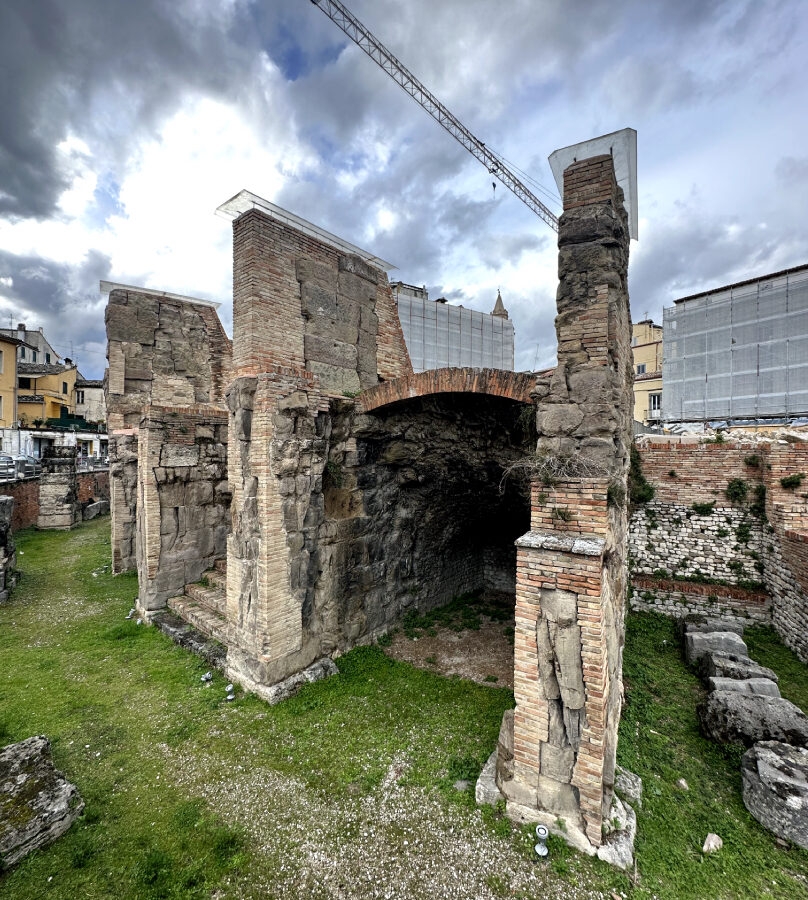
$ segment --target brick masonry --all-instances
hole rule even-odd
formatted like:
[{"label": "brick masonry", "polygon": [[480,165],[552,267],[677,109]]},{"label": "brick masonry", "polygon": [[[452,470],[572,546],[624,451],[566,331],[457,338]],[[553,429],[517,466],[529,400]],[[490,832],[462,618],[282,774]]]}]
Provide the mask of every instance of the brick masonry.
[{"label": "brick masonry", "polygon": [[517,821],[541,821],[581,850],[600,854],[604,822],[612,813],[617,734],[622,696],[621,677],[627,571],[625,490],[631,431],[632,383],[627,277],[629,239],[626,216],[610,157],[598,157],[573,164],[564,174],[564,211],[559,224],[559,286],[557,300],[558,365],[551,375],[538,379],[533,395],[537,402],[538,454],[567,461],[570,476],[545,484],[538,480],[532,485],[531,530],[517,541],[516,621],[514,690],[516,706],[512,719],[506,714],[500,736],[497,783],[507,800],[508,814]]},{"label": "brick masonry", "polygon": [[[635,575],[632,606],[679,616],[692,612],[719,614],[742,621],[771,622],[782,638],[804,660],[808,659],[808,497],[803,487],[788,489],[780,484],[781,477],[808,472],[808,446],[804,443],[757,442],[723,443],[642,439],[639,450],[645,477],[655,488],[654,500],[637,508],[631,522],[631,550]],[[747,485],[747,498],[733,502],[726,497],[727,485],[735,478]],[[707,584],[666,583],[666,576],[705,579]],[[706,514],[693,510],[693,504],[714,503],[714,509]],[[759,582],[764,591],[748,590]],[[760,508],[761,494],[765,491],[765,507]]]}]

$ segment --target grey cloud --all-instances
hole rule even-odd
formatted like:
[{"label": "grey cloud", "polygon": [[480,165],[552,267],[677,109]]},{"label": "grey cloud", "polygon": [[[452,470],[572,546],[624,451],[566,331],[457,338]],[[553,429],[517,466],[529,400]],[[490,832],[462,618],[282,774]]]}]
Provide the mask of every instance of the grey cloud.
[{"label": "grey cloud", "polygon": [[102,254],[92,250],[76,265],[65,265],[42,257],[14,255],[0,250],[0,278],[11,278],[11,287],[3,280],[0,287],[0,314],[3,318],[3,328],[10,323],[25,322],[28,327],[42,327],[51,344],[63,356],[70,356],[72,351],[86,377],[101,377],[105,366],[104,353],[106,342],[103,313],[105,302],[99,295],[98,282],[110,277],[110,259]]}]

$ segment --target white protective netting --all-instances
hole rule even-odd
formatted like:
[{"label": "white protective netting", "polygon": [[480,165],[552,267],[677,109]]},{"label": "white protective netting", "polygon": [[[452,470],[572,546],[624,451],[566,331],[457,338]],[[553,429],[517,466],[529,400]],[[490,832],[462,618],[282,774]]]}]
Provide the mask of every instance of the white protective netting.
[{"label": "white protective netting", "polygon": [[808,274],[807,270],[768,278],[683,302],[663,311],[663,421],[671,422],[808,415]]}]

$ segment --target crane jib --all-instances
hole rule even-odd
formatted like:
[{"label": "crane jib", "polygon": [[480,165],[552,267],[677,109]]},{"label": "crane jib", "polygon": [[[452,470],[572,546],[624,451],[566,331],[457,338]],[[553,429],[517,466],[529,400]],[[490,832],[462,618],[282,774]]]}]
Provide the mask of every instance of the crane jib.
[{"label": "crane jib", "polygon": [[558,231],[558,217],[536,197],[534,193],[516,176],[499,156],[490,150],[463,125],[373,34],[338,0],[310,0],[325,14],[355,43],[447,131],[476,158],[488,168],[489,173],[493,175],[529,208],[554,230]]}]

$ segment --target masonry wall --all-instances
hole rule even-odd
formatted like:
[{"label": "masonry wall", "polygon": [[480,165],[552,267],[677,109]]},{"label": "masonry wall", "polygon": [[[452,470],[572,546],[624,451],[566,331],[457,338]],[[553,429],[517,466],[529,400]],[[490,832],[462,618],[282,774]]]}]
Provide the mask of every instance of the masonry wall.
[{"label": "masonry wall", "polygon": [[2,496],[0,500],[0,604],[7,601],[16,580],[16,552],[12,526],[14,499],[9,496]]},{"label": "masonry wall", "polygon": [[[631,521],[631,548],[634,576],[633,606],[679,616],[692,612],[716,614],[742,621],[771,622],[785,642],[804,659],[808,657],[808,495],[802,487],[787,489],[780,484],[780,478],[808,471],[808,444],[783,442],[709,443],[691,439],[656,441],[652,438],[640,441],[639,452],[645,477],[655,488],[654,500],[636,508]],[[746,499],[733,502],[726,497],[727,486],[735,478],[747,485]],[[714,503],[713,511],[695,510],[693,504]]]},{"label": "masonry wall", "polygon": [[222,403],[231,368],[232,346],[213,307],[202,303],[187,302],[144,290],[114,289],[110,294],[105,316],[108,345],[107,352],[109,363],[105,386],[112,484],[110,506],[112,525],[112,569],[116,574],[136,567],[134,540],[136,516],[137,430],[144,412],[150,405],[182,407]]},{"label": "masonry wall", "polygon": [[38,528],[66,530],[76,525],[80,520],[80,506],[78,500],[78,488],[76,466],[76,447],[48,447],[41,460],[42,469],[40,477]]},{"label": "masonry wall", "polygon": [[137,528],[138,608],[141,615],[148,619],[165,607],[169,598],[182,595],[187,584],[199,581],[205,571],[226,555],[226,541],[230,520],[230,496],[227,478],[227,418],[224,412],[215,407],[160,407],[151,405],[139,426]]},{"label": "masonry wall", "polygon": [[[14,502],[11,524],[12,531],[36,525],[39,512],[40,476],[0,484],[0,496],[7,496],[13,498]],[[77,493],[80,506],[86,505],[91,499],[110,499],[109,473],[104,470],[95,472],[77,472]]]},{"label": "masonry wall", "polygon": [[565,465],[566,474],[549,479],[536,478],[532,489],[531,530],[517,541],[514,713],[502,720],[496,782],[507,800],[508,815],[520,821],[541,821],[576,846],[591,853],[602,852],[604,822],[612,816],[614,774],[621,701],[626,579],[627,518],[625,492],[631,435],[632,369],[627,281],[629,239],[622,192],[616,184],[611,157],[598,157],[573,164],[564,173],[564,212],[559,223],[559,284],[557,300],[558,365],[552,375],[538,380],[535,391],[539,458]]}]

